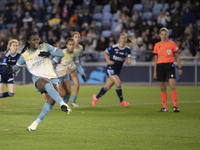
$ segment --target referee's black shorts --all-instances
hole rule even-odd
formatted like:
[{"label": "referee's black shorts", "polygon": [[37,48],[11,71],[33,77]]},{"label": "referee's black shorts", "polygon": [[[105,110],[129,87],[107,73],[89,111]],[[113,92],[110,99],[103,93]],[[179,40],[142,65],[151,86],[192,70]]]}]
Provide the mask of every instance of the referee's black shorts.
[{"label": "referee's black shorts", "polygon": [[175,65],[172,63],[160,63],[162,64],[157,64],[157,73],[156,71],[157,75],[157,81],[162,82],[164,82],[171,78],[172,78],[176,79],[175,74]]}]

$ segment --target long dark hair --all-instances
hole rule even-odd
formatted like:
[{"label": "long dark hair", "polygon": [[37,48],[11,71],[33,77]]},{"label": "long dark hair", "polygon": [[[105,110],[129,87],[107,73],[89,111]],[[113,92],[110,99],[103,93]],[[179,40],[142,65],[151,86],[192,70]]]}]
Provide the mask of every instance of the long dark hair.
[{"label": "long dark hair", "polygon": [[28,40],[30,40],[30,37],[34,35],[39,35],[38,32],[33,31],[29,31],[26,35],[26,42],[24,48],[23,48],[21,53],[25,52],[27,48],[28,48],[30,44],[29,45]]}]

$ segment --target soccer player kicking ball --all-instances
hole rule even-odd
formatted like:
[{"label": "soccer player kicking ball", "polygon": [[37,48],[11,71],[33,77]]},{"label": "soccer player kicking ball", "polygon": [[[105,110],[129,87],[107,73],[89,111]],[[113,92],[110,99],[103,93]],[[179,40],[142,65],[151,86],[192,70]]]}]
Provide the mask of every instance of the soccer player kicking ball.
[{"label": "soccer player kicking ball", "polygon": [[104,56],[108,64],[106,68],[107,79],[105,85],[100,91],[97,95],[93,95],[93,101],[92,103],[93,107],[96,107],[96,104],[99,98],[102,97],[114,84],[116,87],[116,91],[118,96],[120,100],[121,105],[125,106],[123,107],[128,107],[129,105],[123,98],[121,86],[121,82],[118,76],[119,76],[120,72],[124,62],[128,56],[127,62],[125,63],[130,64],[131,64],[131,52],[130,48],[126,45],[127,43],[127,34],[125,33],[121,33],[119,37],[119,43],[113,45],[107,48],[104,52]]},{"label": "soccer player kicking ball", "polygon": [[42,110],[37,119],[28,127],[27,131],[35,131],[38,125],[46,116],[51,110],[56,101],[61,107],[61,110],[68,113],[69,114],[71,110],[68,105],[64,102],[58,93],[58,83],[59,81],[58,76],[55,71],[51,62],[50,55],[52,56],[63,57],[64,55],[65,54],[61,50],[54,47],[44,42],[40,44],[40,40],[39,35],[37,32],[31,31],[27,33],[27,38],[26,36],[27,41],[20,57],[16,65],[15,65],[11,68],[7,68],[8,72],[16,72],[24,65],[26,65],[27,70],[32,74],[32,79],[34,83],[36,90],[40,93],[48,93],[47,96],[47,101],[44,105]]},{"label": "soccer player kicking ball", "polygon": [[168,33],[169,33],[167,28],[161,28],[159,32],[159,34],[161,41],[156,43],[154,47],[153,53],[155,54],[154,73],[154,79],[158,79],[157,80],[159,83],[161,91],[161,97],[163,105],[163,108],[159,111],[162,112],[166,112],[168,111],[167,104],[167,98],[166,87],[167,89],[166,83],[167,79],[169,81],[169,85],[171,90],[171,96],[173,103],[173,111],[176,112],[180,112],[179,108],[177,106],[177,92],[175,86],[176,82],[175,78],[175,70],[174,59],[173,57],[175,56],[178,66],[179,70],[177,75],[181,76],[183,72],[182,70],[181,63],[178,53],[178,47],[173,41],[169,40],[168,39]]}]

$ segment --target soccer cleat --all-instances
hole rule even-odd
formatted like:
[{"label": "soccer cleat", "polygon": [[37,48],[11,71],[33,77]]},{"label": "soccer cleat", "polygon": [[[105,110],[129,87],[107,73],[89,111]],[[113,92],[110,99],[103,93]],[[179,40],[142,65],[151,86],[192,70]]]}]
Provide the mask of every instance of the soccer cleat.
[{"label": "soccer cleat", "polygon": [[68,105],[67,104],[63,104],[61,107],[61,110],[65,112],[67,112],[68,115],[71,111],[72,111]]},{"label": "soccer cleat", "polygon": [[71,106],[74,107],[79,107],[79,105],[75,103],[71,103]]},{"label": "soccer cleat", "polygon": [[176,112],[180,112],[180,109],[177,107],[173,107],[173,111]]},{"label": "soccer cleat", "polygon": [[129,103],[123,100],[121,101],[121,105],[125,106],[123,107],[128,107],[129,105]]},{"label": "soccer cleat", "polygon": [[93,95],[93,99],[92,106],[95,107],[96,107],[96,104],[98,100],[96,97],[96,95]]},{"label": "soccer cleat", "polygon": [[47,99],[45,92],[43,95],[44,99]]},{"label": "soccer cleat", "polygon": [[35,131],[38,125],[39,124],[35,121],[26,129],[29,131]]},{"label": "soccer cleat", "polygon": [[165,108],[161,108],[160,112],[168,112],[168,109]]}]

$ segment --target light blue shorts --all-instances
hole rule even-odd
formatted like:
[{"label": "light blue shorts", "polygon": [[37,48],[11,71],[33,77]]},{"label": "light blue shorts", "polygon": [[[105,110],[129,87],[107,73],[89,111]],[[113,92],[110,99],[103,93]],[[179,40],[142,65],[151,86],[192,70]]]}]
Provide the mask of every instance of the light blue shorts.
[{"label": "light blue shorts", "polygon": [[69,74],[64,75],[66,76],[60,77],[59,78],[60,83],[63,82],[68,81],[66,80],[70,80],[70,78]]},{"label": "light blue shorts", "polygon": [[59,79],[58,78],[54,78],[50,79],[42,77],[32,75],[32,79],[34,84],[35,89],[41,94],[43,93],[39,91],[35,84],[39,78],[44,78],[46,80],[50,81],[51,84],[54,84],[58,86],[59,82]]}]

